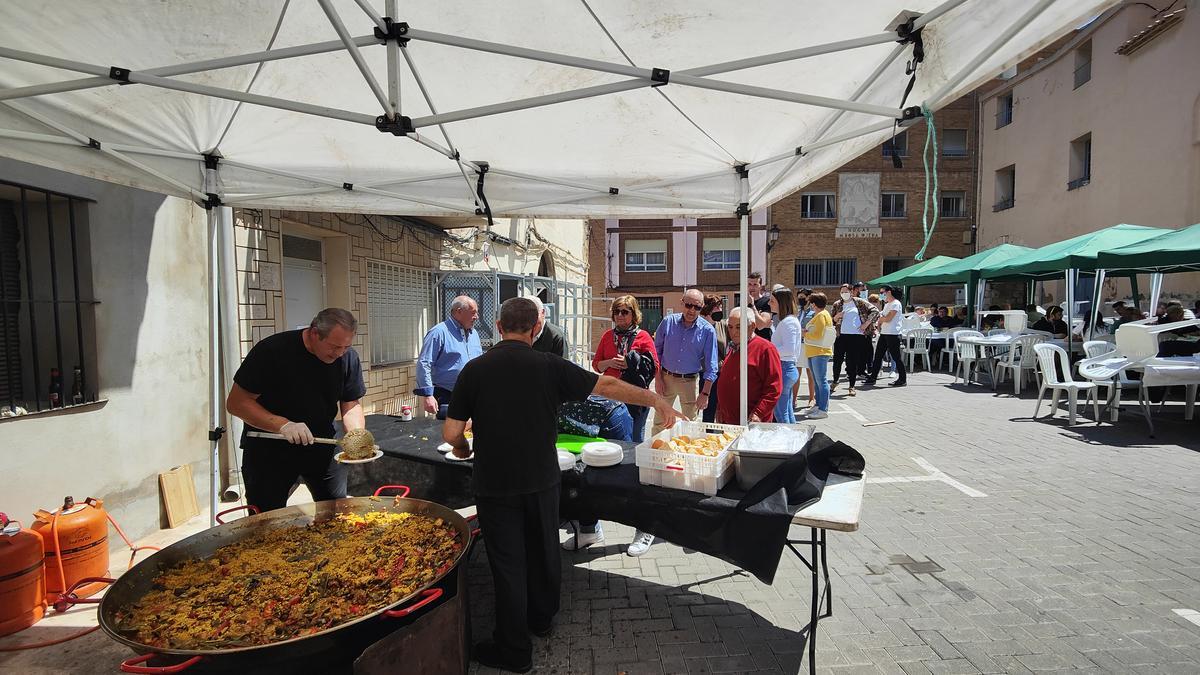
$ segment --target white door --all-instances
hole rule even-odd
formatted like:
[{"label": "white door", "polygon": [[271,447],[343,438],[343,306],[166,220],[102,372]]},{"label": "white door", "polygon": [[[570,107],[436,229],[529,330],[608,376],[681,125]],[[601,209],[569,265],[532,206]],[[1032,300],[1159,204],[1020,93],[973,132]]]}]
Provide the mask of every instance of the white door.
[{"label": "white door", "polygon": [[326,307],[322,240],[283,235],[283,255],[284,321],[287,330],[308,327],[316,314]]}]

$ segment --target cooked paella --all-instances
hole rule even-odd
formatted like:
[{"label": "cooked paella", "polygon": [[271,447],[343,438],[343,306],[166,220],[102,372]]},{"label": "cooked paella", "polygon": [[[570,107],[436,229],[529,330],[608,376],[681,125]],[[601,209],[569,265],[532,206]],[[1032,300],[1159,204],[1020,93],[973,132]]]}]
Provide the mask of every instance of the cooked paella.
[{"label": "cooked paella", "polygon": [[219,649],[267,644],[315,633],[394,604],[449,571],[462,548],[457,531],[442,519],[409,513],[381,511],[341,515],[302,527],[276,528],[218,549],[210,557],[181,563],[161,572],[151,591],[116,617],[119,630],[152,647],[171,649]]}]

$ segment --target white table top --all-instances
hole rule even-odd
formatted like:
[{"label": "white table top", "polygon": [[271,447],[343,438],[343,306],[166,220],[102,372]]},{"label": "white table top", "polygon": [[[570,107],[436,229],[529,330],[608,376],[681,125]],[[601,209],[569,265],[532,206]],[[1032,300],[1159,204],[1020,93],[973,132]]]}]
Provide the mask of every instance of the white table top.
[{"label": "white table top", "polygon": [[865,480],[861,478],[851,478],[836,474],[830,474],[820,500],[797,512],[793,517],[793,524],[821,529],[848,532],[856,531],[859,525],[865,489]]},{"label": "white table top", "polygon": [[[1148,364],[1129,365],[1128,370],[1139,370],[1144,372],[1142,383],[1146,386],[1160,386],[1200,384],[1200,355],[1194,356],[1158,357]],[[1128,359],[1122,356],[1114,356],[1097,361],[1096,365],[1109,368],[1115,368],[1125,363]],[[1103,380],[1111,379],[1111,377],[1090,377],[1086,368],[1081,374],[1090,379]]]}]

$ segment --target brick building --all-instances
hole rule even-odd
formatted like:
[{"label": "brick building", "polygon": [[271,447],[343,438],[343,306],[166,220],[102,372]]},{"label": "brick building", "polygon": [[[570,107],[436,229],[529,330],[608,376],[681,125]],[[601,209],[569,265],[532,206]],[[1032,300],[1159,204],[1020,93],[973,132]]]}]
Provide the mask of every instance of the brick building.
[{"label": "brick building", "polygon": [[[844,282],[859,280],[866,281],[912,264],[924,240],[922,220],[926,182],[922,159],[927,133],[926,124],[915,124],[894,139],[903,167],[895,168],[888,142],[852,160],[839,169],[775,203],[770,209],[770,224],[780,229],[780,237],[769,253],[768,282],[829,291]],[[941,213],[925,258],[941,255],[962,257],[973,253],[972,235],[976,216],[977,170],[976,130],[978,114],[975,95],[971,93],[937,112],[934,119],[938,137],[938,169],[939,193],[930,197],[937,199]],[[956,300],[955,287],[927,287],[913,290],[918,302],[948,302]]]}]

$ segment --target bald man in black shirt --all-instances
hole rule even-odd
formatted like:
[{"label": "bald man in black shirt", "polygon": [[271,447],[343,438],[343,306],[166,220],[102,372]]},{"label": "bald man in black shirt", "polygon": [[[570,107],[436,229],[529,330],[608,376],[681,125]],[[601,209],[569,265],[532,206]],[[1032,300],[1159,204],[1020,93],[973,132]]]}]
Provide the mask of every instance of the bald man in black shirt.
[{"label": "bald man in black shirt", "polygon": [[454,455],[466,458],[470,452],[464,433],[467,421],[471,420],[475,455],[473,477],[479,519],[496,590],[496,626],[493,640],[477,644],[474,658],[484,665],[521,673],[532,669],[532,643],[529,634],[549,635],[559,606],[561,563],[558,541],[560,472],[556,454],[557,412],[562,402],[585,400],[590,393],[627,403],[654,407],[657,415],[671,425],[676,413],[661,396],[611,377],[597,375],[555,355],[535,351],[531,345],[541,326],[538,309],[529,298],[511,298],[502,304],[497,325],[503,340],[464,367],[456,384],[443,429],[444,440],[453,446]]}]

